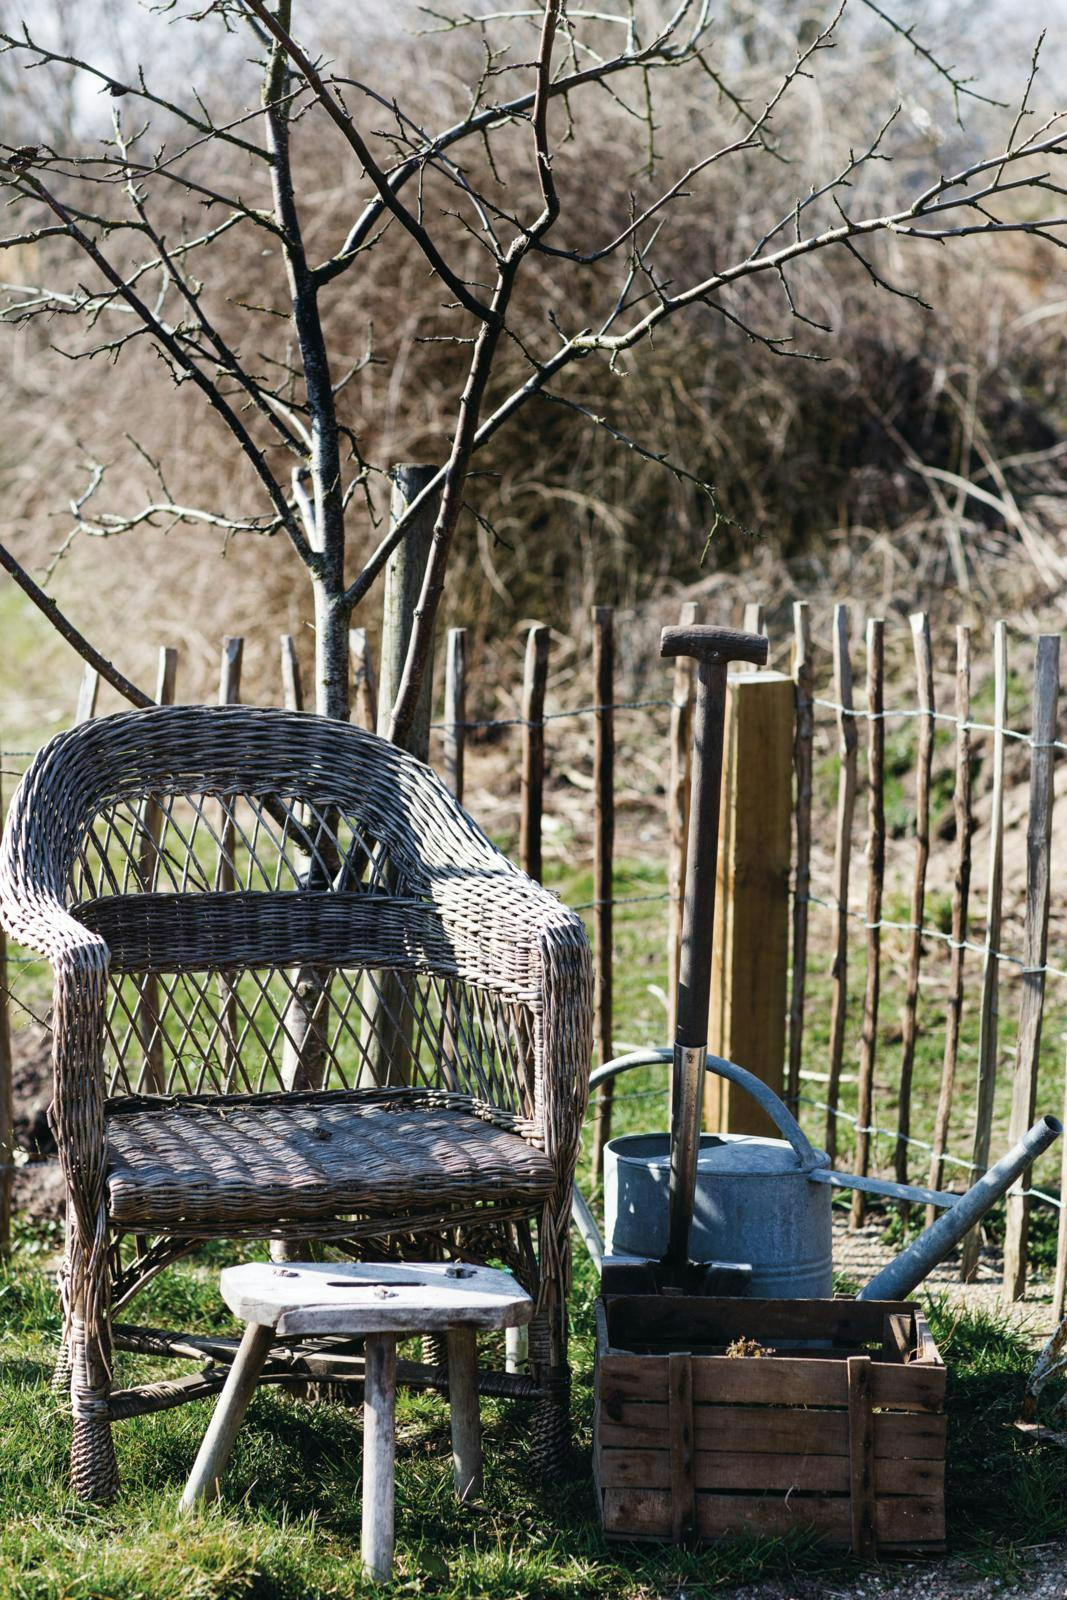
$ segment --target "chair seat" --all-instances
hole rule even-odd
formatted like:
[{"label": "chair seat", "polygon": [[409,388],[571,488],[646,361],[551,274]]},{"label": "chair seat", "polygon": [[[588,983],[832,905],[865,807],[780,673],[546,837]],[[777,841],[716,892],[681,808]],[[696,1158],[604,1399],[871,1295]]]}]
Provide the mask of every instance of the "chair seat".
[{"label": "chair seat", "polygon": [[359,1214],[392,1219],[413,1210],[436,1214],[488,1203],[535,1211],[554,1187],[555,1175],[549,1158],[517,1136],[458,1109],[346,1102],[183,1104],[123,1113],[109,1118],[107,1187],[110,1218],[118,1227],[174,1229],[204,1225],[217,1233],[225,1223],[240,1227],[261,1223],[272,1231],[287,1222],[318,1221]]}]

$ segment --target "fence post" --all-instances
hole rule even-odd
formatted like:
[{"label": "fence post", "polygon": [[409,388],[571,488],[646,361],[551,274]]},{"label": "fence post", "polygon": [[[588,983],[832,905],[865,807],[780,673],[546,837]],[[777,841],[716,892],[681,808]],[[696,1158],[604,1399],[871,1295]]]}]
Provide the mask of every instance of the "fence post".
[{"label": "fence post", "polygon": [[[695,677],[693,657],[680,656],[675,658],[670,716],[670,760],[667,795],[669,851],[668,872],[668,1038],[674,1040],[677,1026],[677,1006],[686,864],[690,776],[690,749]],[[695,602],[686,602],[679,612],[679,623],[682,627],[695,625],[699,614]]]},{"label": "fence post", "polygon": [[[1044,999],[1050,902],[1054,754],[1052,746],[1057,734],[1057,707],[1059,688],[1059,634],[1040,635],[1036,653],[1027,846],[1027,880],[1022,991],[1008,1143],[1014,1144],[1034,1121]],[[1004,1255],[1004,1299],[1021,1299],[1026,1283],[1030,1201],[1025,1192],[1030,1176],[1029,1169],[1008,1192]]]},{"label": "fence post", "polygon": [[[859,1175],[868,1175],[880,988],[881,920],[885,862],[884,755],[885,730],[884,713],[884,619],[870,618],[867,624],[867,696],[868,742],[867,753],[868,811],[866,930],[866,968],[858,1081],[856,1143],[856,1164]],[[853,1190],[850,1212],[850,1229],[861,1227],[867,1206],[864,1192]]]},{"label": "fence post", "polygon": [[[163,1044],[159,1029],[158,982],[156,973],[147,973],[140,979],[135,1026],[144,1055],[143,1093],[157,1094],[165,1092],[163,1073]],[[143,840],[138,865],[138,875],[142,892],[149,893],[156,885],[157,860],[163,820],[159,799],[151,794],[145,802],[143,814]],[[176,684],[177,649],[163,646],[159,653],[155,699],[160,706],[173,704]]]},{"label": "fence post", "polygon": [[[709,1050],[747,1067],[779,1094],[783,1090],[788,1003],[789,889],[792,819],[792,758],[794,734],[794,684],[786,673],[730,672],[727,689],[715,926],[713,932]],[[704,1119],[708,1130],[735,1133],[776,1133],[771,1121],[743,1092],[710,1073],[705,1086]]]},{"label": "fence post", "polygon": [[[377,732],[387,737],[393,703],[399,688],[430,547],[437,506],[434,497],[415,520],[410,531],[389,558],[385,574],[377,712]],[[410,975],[384,971],[366,976],[364,998],[366,1045],[360,1076],[360,1087],[399,1086],[411,1082],[413,1024]],[[431,646],[414,719],[403,740],[403,748],[423,762],[428,759],[434,653]],[[391,519],[394,525],[434,475],[434,467],[403,464],[392,469]]]},{"label": "fence post", "polygon": [[522,706],[522,742],[520,845],[520,864],[530,877],[539,881],[542,876],[542,827],[544,760],[544,706],[548,669],[550,629],[543,625],[536,625],[529,630],[525,655]]},{"label": "fence post", "polygon": [[838,709],[837,715],[840,760],[833,888],[833,898],[836,909],[834,950],[831,971],[832,988],[826,1131],[825,1144],[832,1163],[837,1158],[837,1106],[842,1063],[847,1006],[848,912],[852,833],[857,784],[857,735],[853,710],[853,682],[849,643],[849,607],[840,603],[834,607],[833,634],[834,685]]},{"label": "fence post", "polygon": [[372,653],[365,628],[350,628],[349,643],[353,682],[353,708],[358,725],[371,732],[375,732],[377,721],[377,703],[378,691]]},{"label": "fence post", "polygon": [[807,941],[810,880],[813,743],[813,682],[810,613],[808,602],[795,602],[794,607],[793,675],[795,688],[795,729],[793,759],[795,774],[795,864],[792,935],[792,969],[789,1031],[788,1100],[794,1111],[798,1101],[802,1060],[807,958]]},{"label": "fence post", "polygon": [[[389,558],[385,572],[377,719],[377,732],[386,737],[394,700],[399,688],[432,539],[437,503],[433,497],[414,521],[410,531]],[[394,525],[435,475],[434,467],[405,464],[392,468],[391,520]],[[427,660],[415,716],[403,742],[404,748],[424,762],[428,757],[433,671],[432,646]]]},{"label": "fence post", "polygon": [[454,627],[448,631],[447,640],[444,695],[443,766],[445,780],[458,802],[463,803],[465,771],[466,707],[466,628]]},{"label": "fence post", "polygon": [[[7,1256],[11,1247],[11,1227],[14,1179],[14,1121],[13,1078],[8,991],[8,972],[6,931],[0,923],[0,1257]],[[3,784],[0,776],[0,830],[3,823]]]},{"label": "fence post", "polygon": [[[614,609],[608,606],[593,609],[593,663],[595,699],[594,772],[594,813],[595,1042],[601,1064],[612,1058],[613,1008],[613,978],[612,959],[613,927],[614,769]],[[595,1112],[592,1157],[592,1176],[595,1183],[602,1173],[603,1151],[611,1130],[613,1080],[601,1086]]]},{"label": "fence post", "polygon": [[[972,818],[971,813],[970,732],[970,629],[960,625],[957,630],[955,781],[954,808],[956,835],[956,858],[953,889],[951,973],[946,1019],[946,1034],[941,1083],[934,1128],[929,1179],[930,1188],[940,1189],[943,1183],[944,1157],[950,1126],[963,1006],[964,948],[967,936],[971,863]],[[926,1216],[927,1226],[935,1220],[936,1210],[928,1206]]]},{"label": "fence post", "polygon": [[303,692],[299,660],[296,653],[294,641],[290,634],[280,635],[281,669],[283,692],[283,704],[285,709],[298,712],[303,710]]},{"label": "fence post", "polygon": [[[899,1087],[897,1140],[895,1148],[894,1166],[896,1181],[908,1183],[908,1147],[910,1135],[911,1096],[917,1033],[917,1012],[922,949],[926,875],[929,861],[930,789],[935,726],[933,672],[929,620],[925,612],[911,615],[920,720],[916,780],[916,850],[910,909],[909,956],[902,1028],[902,1054]],[[900,1208],[905,1216],[908,1208],[906,1204]]]},{"label": "fence post", "polygon": [[[991,1138],[998,1059],[999,1013],[999,957],[1002,917],[1004,808],[1003,797],[1007,703],[1008,660],[1006,623],[997,621],[994,636],[994,668],[993,757],[986,932],[980,1010],[976,1118],[972,1154],[971,1180],[976,1181],[987,1170]],[[962,1283],[973,1281],[976,1273],[980,1246],[980,1228],[976,1226],[962,1241],[960,1274]]]},{"label": "fence post", "polygon": [[[236,997],[227,978],[219,977],[221,1031],[226,1065],[226,1089],[233,1087],[238,1065],[237,1042],[237,1014]],[[223,641],[218,702],[222,707],[240,703],[240,685],[243,654],[243,637],[226,636]],[[220,804],[219,852],[215,886],[217,892],[232,892],[235,887],[234,857],[236,846],[236,828],[229,808],[224,800]]]},{"label": "fence post", "polygon": [[75,724],[80,724],[93,718],[95,714],[100,680],[98,669],[86,664],[79,689],[74,720]]}]

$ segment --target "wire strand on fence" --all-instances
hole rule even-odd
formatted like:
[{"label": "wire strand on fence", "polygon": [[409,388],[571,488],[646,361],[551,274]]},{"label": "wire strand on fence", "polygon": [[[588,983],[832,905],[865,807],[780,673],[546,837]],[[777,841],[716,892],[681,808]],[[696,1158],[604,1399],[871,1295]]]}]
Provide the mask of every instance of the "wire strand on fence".
[{"label": "wire strand on fence", "polygon": [[[891,708],[878,712],[872,712],[864,708],[843,707],[835,701],[813,696],[808,704],[851,718],[868,721],[893,719],[906,720],[919,719],[940,722],[974,732],[994,733],[998,731],[994,724],[969,719],[961,723],[960,719],[952,713],[924,710],[920,708]],[[1004,737],[1038,749],[1051,749],[1067,752],[1067,741],[1055,740],[1045,741],[1035,740],[1031,733],[1005,728],[1000,730]]]}]

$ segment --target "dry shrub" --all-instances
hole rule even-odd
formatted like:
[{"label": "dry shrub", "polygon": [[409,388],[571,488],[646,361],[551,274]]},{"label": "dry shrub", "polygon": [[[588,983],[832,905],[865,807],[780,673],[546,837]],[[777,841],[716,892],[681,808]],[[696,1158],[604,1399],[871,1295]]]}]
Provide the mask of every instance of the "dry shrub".
[{"label": "dry shrub", "polygon": [[[793,341],[777,354],[707,307],[672,322],[615,369],[587,360],[567,391],[584,408],[684,471],[676,475],[567,406],[538,400],[481,455],[447,596],[447,620],[467,623],[486,644],[538,616],[581,641],[585,609],[594,599],[629,604],[696,584],[721,597],[761,585],[772,600],[794,589],[861,586],[888,607],[966,584],[1006,605],[1042,604],[1062,583],[1065,555],[1061,437],[1065,410],[1063,321],[1047,313],[1064,294],[1052,248],[1023,237],[942,249],[897,241],[871,249],[876,270],[937,308],[879,290],[853,256],[827,253],[799,268],[789,286],[806,323],[792,318],[780,285],[767,279],[724,305],[751,325]],[[1,457],[8,522],[40,562],[67,534],[63,502],[84,490],[91,460],[109,464],[98,501],[128,511],[154,492],[153,473],[130,439],[162,463],[174,498],[243,516],[261,509],[248,470],[194,394],[175,390],[148,347],[136,342],[116,361],[67,362],[55,347],[78,346],[82,334],[60,315],[9,337],[7,383],[19,410]],[[848,206],[870,210],[1007,129],[1006,113],[972,105],[973,133],[954,125],[943,84],[864,12],[813,80],[802,80],[774,118],[781,161],[747,150],[689,184],[693,197],[669,216],[652,254],[660,280],[687,280],[709,265],[736,258],[874,131],[897,97],[906,102],[892,163],[865,167]],[[307,647],[305,578],[285,541],[179,528],[141,530],[105,545],[76,540],[57,576],[58,592],[143,677],[154,644],[169,638],[186,647],[185,693],[209,693],[218,635],[242,631],[254,641],[251,681],[274,682],[272,635],[285,628]],[[397,459],[442,459],[464,370],[464,348],[433,341],[452,328],[437,284],[396,227],[323,297],[335,374],[372,348],[376,359],[348,387],[346,417],[373,472],[349,516],[354,558],[375,543],[388,496],[381,469]],[[650,176],[637,84],[622,103],[602,91],[577,104],[556,164],[564,208],[558,243],[587,250],[703,150],[737,135],[735,110],[699,70],[654,77],[656,171]],[[483,62],[477,31],[403,37],[391,6],[360,13],[333,2],[316,8],[313,30],[340,70],[398,96],[424,126],[443,126],[462,110]],[[280,262],[262,255],[260,236],[235,228],[202,259],[206,300],[234,346],[257,362],[287,360],[286,292]],[[811,5],[756,7],[727,5],[711,58],[754,105],[822,13]],[[306,237],[313,257],[336,248],[361,192],[339,145],[300,137],[295,137]],[[584,276],[561,262],[541,262],[521,290],[521,319],[533,349],[552,349],[551,311],[572,325],[599,313],[618,268]],[[199,61],[197,85],[216,108],[251,103],[259,89],[247,52],[223,38]],[[29,137],[47,115],[57,140],[99,130],[99,111],[64,82],[19,103]],[[207,24],[171,30],[160,21],[103,48],[138,53],[165,79],[171,39],[179,77]],[[521,189],[528,156],[521,126],[493,142],[501,200]],[[62,243],[14,264],[27,282],[70,270]],[[227,153],[206,147],[201,161],[220,185],[259,182]],[[157,185],[153,198],[172,232],[204,222]],[[449,255],[476,270],[479,247],[457,224],[443,223]],[[503,396],[523,370],[517,353],[502,359],[493,391]],[[491,182],[481,149],[464,153],[479,181]],[[425,204],[444,204],[446,191],[429,176]],[[373,108],[367,126],[386,123],[387,111]],[[113,29],[123,6],[104,7]]]}]

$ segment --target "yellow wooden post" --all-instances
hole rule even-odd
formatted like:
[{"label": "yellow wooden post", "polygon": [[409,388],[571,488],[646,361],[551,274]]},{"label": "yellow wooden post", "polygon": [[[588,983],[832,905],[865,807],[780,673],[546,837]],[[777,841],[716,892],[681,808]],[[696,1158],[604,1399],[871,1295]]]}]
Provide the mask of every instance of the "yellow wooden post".
[{"label": "yellow wooden post", "polygon": [[[779,672],[735,672],[728,679],[708,1051],[725,1057],[755,1073],[779,1094],[783,1094],[788,1004],[789,885],[791,847],[794,686],[791,678]],[[705,1093],[705,1126],[709,1131],[769,1134],[776,1131],[764,1113],[738,1088],[709,1073]]]}]

